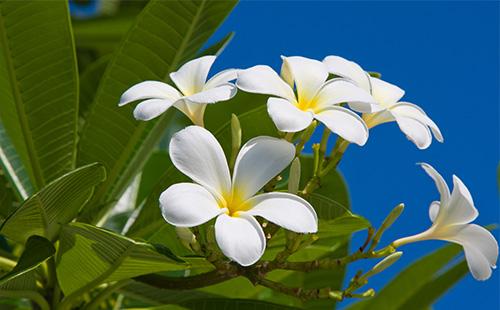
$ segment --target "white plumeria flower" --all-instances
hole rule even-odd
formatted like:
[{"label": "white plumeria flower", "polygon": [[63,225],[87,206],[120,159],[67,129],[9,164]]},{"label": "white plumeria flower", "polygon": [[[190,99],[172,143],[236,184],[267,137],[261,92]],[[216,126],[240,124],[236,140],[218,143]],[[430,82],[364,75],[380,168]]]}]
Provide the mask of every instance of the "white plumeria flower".
[{"label": "white plumeria flower", "polygon": [[348,141],[361,145],[365,144],[368,138],[368,128],[359,115],[339,105],[348,101],[352,109],[361,112],[372,112],[380,110],[372,97],[353,83],[345,79],[334,79],[327,81],[328,75],[327,67],[319,61],[302,57],[296,56],[292,57],[282,57],[283,61],[281,72],[281,77],[268,66],[260,65],[238,72],[237,87],[247,92],[272,95],[267,102],[268,113],[279,130],[285,132],[298,132],[309,126],[315,118],[332,131]]},{"label": "white plumeria flower", "polygon": [[439,142],[443,142],[443,137],[438,127],[427,115],[421,108],[412,103],[399,101],[404,95],[404,90],[394,85],[377,78],[370,77],[358,64],[338,56],[328,56],[322,61],[328,68],[329,72],[338,76],[352,80],[360,87],[371,94],[376,101],[385,109],[377,113],[369,114],[364,114],[363,118],[369,128],[387,122],[396,121],[402,132],[420,149],[426,149],[432,142],[432,133]]},{"label": "white plumeria flower", "polygon": [[216,56],[204,56],[185,63],[179,70],[170,74],[170,78],[177,87],[177,89],[165,83],[158,81],[144,81],[133,86],[124,92],[120,99],[119,106],[122,106],[131,102],[141,100],[134,110],[134,117],[139,120],[150,120],[157,117],[173,106],[177,108],[185,114],[196,125],[203,126],[203,118],[206,105],[231,99],[237,92],[235,85],[228,82],[237,78],[237,69],[227,69],[215,75],[207,81],[207,76]]},{"label": "white plumeria flower", "polygon": [[478,212],[474,205],[473,200],[469,191],[463,182],[455,175],[453,177],[454,188],[451,194],[449,189],[446,183],[440,174],[430,165],[423,163],[422,166],[427,173],[434,181],[440,193],[440,201],[435,201],[431,203],[429,210],[429,216],[433,224],[428,230],[416,235],[397,240],[392,244],[396,247],[412,242],[432,239],[439,240],[443,240],[459,244],[463,247],[468,265],[471,272],[475,279],[480,280],[487,280],[492,274],[491,268],[497,268],[495,266],[498,256],[498,245],[492,234],[484,228],[478,225],[469,223],[477,218]]},{"label": "white plumeria flower", "polygon": [[273,192],[255,195],[264,185],[289,165],[294,158],[295,150],[294,146],[285,140],[269,137],[256,137],[247,142],[241,149],[237,157],[232,179],[222,147],[211,133],[202,127],[191,126],[174,134],[170,142],[169,151],[173,164],[183,173],[197,183],[181,183],[172,185],[160,195],[160,204],[163,216],[168,223],[178,227],[192,227],[200,225],[216,217],[215,228],[215,238],[222,252],[229,258],[244,266],[253,265],[262,255],[266,246],[266,239],[264,233],[255,216],[260,216],[289,230],[300,233],[313,233],[317,231],[317,215],[310,204],[298,196],[289,193]]}]

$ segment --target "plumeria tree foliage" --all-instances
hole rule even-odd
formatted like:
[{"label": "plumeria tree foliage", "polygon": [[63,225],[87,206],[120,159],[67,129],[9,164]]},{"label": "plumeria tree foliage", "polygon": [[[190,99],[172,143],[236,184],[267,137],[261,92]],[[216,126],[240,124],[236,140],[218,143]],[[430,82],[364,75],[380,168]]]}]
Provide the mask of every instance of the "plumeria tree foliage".
[{"label": "plumeria tree foliage", "polygon": [[[441,199],[430,203],[429,216],[433,224],[425,231],[380,245],[382,235],[397,219],[405,206],[397,205],[381,224],[371,222],[350,210],[347,186],[336,168],[351,143],[360,148],[369,141],[370,128],[393,121],[419,149],[429,148],[433,137],[443,143],[443,137],[437,125],[419,106],[401,100],[405,91],[337,55],[318,60],[297,56],[283,56],[279,73],[267,65],[257,64],[250,68],[231,68],[215,73],[209,69],[233,36],[229,34],[207,49],[202,48],[237,3],[230,1],[199,0],[131,2],[106,6],[112,16],[84,21],[71,20],[66,1],[6,1],[0,1],[0,308],[77,309],[163,308],[168,309],[332,309],[345,299],[360,299],[350,304],[349,309],[425,309],[469,271],[478,281],[490,278],[498,256],[498,244],[488,229],[470,223],[479,215],[467,186],[454,175],[452,192],[443,178],[430,164],[420,164],[435,183]],[[405,244],[432,239],[452,242],[407,267],[383,288],[371,286],[370,279],[398,262]],[[349,265],[357,260],[373,260],[371,269],[359,270],[352,278],[344,279]],[[349,245],[353,233],[365,234],[364,243]],[[312,154],[303,151],[307,142],[313,142]],[[312,133],[322,130],[322,137],[316,142]],[[329,142],[335,143],[331,151],[327,153]],[[78,9],[75,16],[88,16]]]}]

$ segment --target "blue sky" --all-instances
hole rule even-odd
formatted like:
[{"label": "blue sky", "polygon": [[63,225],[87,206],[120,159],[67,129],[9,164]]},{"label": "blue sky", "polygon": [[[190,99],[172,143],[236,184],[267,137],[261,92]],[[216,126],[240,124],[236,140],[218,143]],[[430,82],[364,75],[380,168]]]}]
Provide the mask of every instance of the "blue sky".
[{"label": "blue sky", "polygon": [[[396,84],[406,90],[405,100],[420,105],[440,127],[445,138],[445,144],[434,142],[428,150],[420,151],[404,137],[395,124],[387,124],[374,129],[365,147],[350,147],[340,166],[350,188],[353,210],[378,225],[389,211],[401,201],[407,206],[400,219],[385,236],[384,241],[389,242],[398,237],[419,232],[427,228],[429,224],[427,213],[429,202],[438,199],[438,194],[430,178],[415,163],[428,161],[451,183],[452,174],[458,175],[470,189],[480,213],[478,224],[499,223],[499,198],[496,180],[496,169],[499,159],[499,2],[343,2],[249,1],[240,3],[214,37],[218,40],[229,31],[236,31],[236,36],[216,64],[217,68],[238,67],[243,68],[258,64],[268,64],[278,69],[280,65],[280,55],[299,55],[320,59],[330,54],[339,55],[356,61],[366,69],[381,72],[385,80]],[[481,296],[481,309],[498,309],[499,275],[495,272],[488,282],[477,282],[469,275],[436,304],[436,309],[477,307],[477,296]],[[442,242],[425,242],[404,247],[404,256],[390,271],[373,278],[373,288],[381,288],[394,274],[412,261],[439,246]]]}]

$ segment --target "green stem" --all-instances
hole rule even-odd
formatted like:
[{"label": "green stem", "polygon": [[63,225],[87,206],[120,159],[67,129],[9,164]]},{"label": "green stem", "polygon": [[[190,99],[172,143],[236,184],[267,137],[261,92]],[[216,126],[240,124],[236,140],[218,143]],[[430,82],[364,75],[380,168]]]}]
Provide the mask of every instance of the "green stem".
[{"label": "green stem", "polygon": [[51,309],[49,305],[42,295],[37,292],[33,291],[15,290],[0,290],[0,297],[24,298],[30,299],[34,302],[39,306],[41,310],[49,310]]},{"label": "green stem", "polygon": [[281,293],[293,296],[305,301],[306,300],[324,298],[330,298],[332,290],[330,288],[316,289],[305,289],[298,287],[289,287],[277,282],[272,281],[262,277],[256,280],[256,284],[257,284],[270,288],[275,291],[281,292]]},{"label": "green stem", "polygon": [[17,264],[14,260],[10,260],[10,259],[4,257],[0,257],[0,270],[2,270],[7,271],[7,272],[12,270],[16,265]]},{"label": "green stem", "polygon": [[132,282],[132,280],[128,279],[120,281],[119,281],[111,285],[109,285],[104,289],[96,296],[93,299],[87,306],[85,306],[84,310],[89,310],[98,309],[99,305],[110,295],[117,290],[126,285]]}]

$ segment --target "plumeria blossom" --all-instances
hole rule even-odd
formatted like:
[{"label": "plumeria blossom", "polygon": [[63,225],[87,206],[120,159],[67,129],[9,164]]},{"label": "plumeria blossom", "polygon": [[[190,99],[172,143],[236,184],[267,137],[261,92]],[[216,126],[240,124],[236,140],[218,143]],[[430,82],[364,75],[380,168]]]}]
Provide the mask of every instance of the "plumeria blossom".
[{"label": "plumeria blossom", "polygon": [[416,235],[397,240],[392,244],[397,247],[407,243],[430,239],[443,240],[459,244],[463,247],[468,265],[471,272],[475,279],[480,280],[487,280],[491,275],[491,268],[497,268],[495,266],[498,256],[498,245],[492,234],[484,228],[478,225],[470,223],[477,218],[478,212],[474,205],[473,200],[469,191],[465,185],[457,176],[453,176],[454,187],[451,195],[449,189],[446,183],[440,174],[430,165],[423,163],[422,167],[434,181],[440,193],[440,201],[435,201],[431,203],[429,210],[429,216],[433,224],[428,230]]},{"label": "plumeria blossom", "polygon": [[134,117],[139,120],[147,121],[157,117],[173,106],[183,112],[196,125],[203,126],[203,118],[206,105],[231,99],[237,93],[237,87],[228,81],[236,79],[238,69],[227,69],[215,75],[207,81],[207,77],[210,69],[217,56],[204,56],[185,63],[177,72],[170,73],[170,78],[178,89],[159,81],[144,81],[133,86],[124,92],[120,100],[119,107],[135,101],[141,101],[136,107],[134,111]]},{"label": "plumeria blossom", "polygon": [[190,126],[174,134],[170,142],[169,151],[173,164],[196,183],[181,183],[172,185],[160,195],[160,205],[164,220],[177,227],[195,227],[215,218],[215,238],[222,252],[229,258],[244,266],[253,265],[262,255],[266,246],[266,240],[263,230],[255,217],[260,216],[289,230],[300,233],[313,233],[317,231],[317,216],[311,205],[303,199],[293,194],[281,192],[257,193],[264,185],[288,166],[294,157],[295,149],[292,144],[284,140],[264,136],[251,139],[242,147],[237,157],[232,177],[222,148],[213,135],[204,128],[197,126]]},{"label": "plumeria blossom", "polygon": [[432,133],[439,142],[443,142],[443,137],[438,127],[426,114],[421,108],[412,103],[399,101],[404,95],[405,91],[395,85],[389,83],[377,78],[370,77],[358,64],[338,56],[328,56],[322,61],[328,68],[329,72],[338,76],[352,80],[360,87],[372,95],[373,99],[385,109],[376,113],[367,113],[363,114],[363,118],[369,128],[372,128],[377,125],[388,122],[396,121],[402,132],[420,149],[426,149],[432,143]]},{"label": "plumeria blossom", "polygon": [[298,132],[309,126],[315,118],[332,131],[348,141],[361,145],[365,144],[368,138],[368,128],[359,115],[348,109],[339,105],[348,101],[350,107],[359,112],[373,112],[381,110],[372,97],[362,89],[350,81],[342,78],[327,80],[329,74],[326,66],[320,61],[297,56],[292,57],[282,57],[283,61],[281,72],[281,77],[272,69],[268,66],[260,65],[238,72],[237,87],[247,92],[271,95],[267,103],[268,113],[279,130],[285,132]]}]

